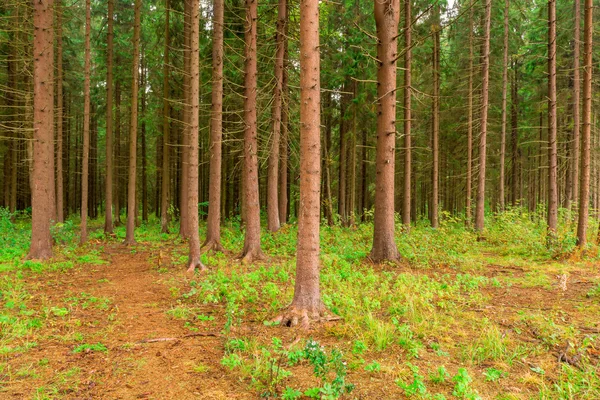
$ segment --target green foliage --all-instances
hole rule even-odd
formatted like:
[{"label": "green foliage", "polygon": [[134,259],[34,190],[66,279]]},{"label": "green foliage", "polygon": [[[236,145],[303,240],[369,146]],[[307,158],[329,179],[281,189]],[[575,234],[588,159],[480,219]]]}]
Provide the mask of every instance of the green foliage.
[{"label": "green foliage", "polygon": [[80,353],[101,352],[107,352],[108,350],[107,348],[103,343],[89,344],[86,343],[84,344],[79,345],[72,350],[72,353]]}]

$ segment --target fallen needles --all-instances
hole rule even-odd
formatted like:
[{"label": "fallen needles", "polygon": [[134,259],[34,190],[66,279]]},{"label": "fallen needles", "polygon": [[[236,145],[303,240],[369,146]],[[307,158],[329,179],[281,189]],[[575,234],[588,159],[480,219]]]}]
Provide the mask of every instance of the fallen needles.
[{"label": "fallen needles", "polygon": [[178,337],[155,338],[153,339],[145,339],[137,342],[138,344],[147,343],[165,342],[172,341],[177,341],[189,338],[196,337],[221,337],[222,335],[218,333],[210,332],[205,333],[194,333],[185,335]]}]

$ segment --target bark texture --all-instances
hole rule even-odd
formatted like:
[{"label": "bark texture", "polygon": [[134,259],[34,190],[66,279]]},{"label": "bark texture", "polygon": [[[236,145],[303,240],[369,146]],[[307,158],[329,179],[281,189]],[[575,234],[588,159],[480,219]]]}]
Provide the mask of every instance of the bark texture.
[{"label": "bark texture", "polygon": [[137,149],[138,105],[140,50],[141,10],[141,0],[135,0],[133,47],[133,60],[132,75],[131,98],[130,125],[129,134],[130,134],[128,192],[128,203],[126,233],[125,244],[130,245],[135,244],[136,206],[136,187],[137,165]]},{"label": "bark texture", "polygon": [[405,231],[409,232],[411,223],[411,184],[412,162],[411,110],[412,104],[412,93],[411,88],[412,82],[412,67],[411,69],[412,60],[412,0],[404,0],[405,4],[404,29],[405,49],[404,64],[404,143],[404,184],[402,214],[402,220]]},{"label": "bark texture", "polygon": [[84,78],[84,110],[83,133],[83,140],[81,196],[81,217],[80,244],[87,242],[87,226],[89,189],[88,185],[89,181],[89,166],[90,144],[90,86],[91,64],[91,50],[90,46],[91,24],[91,0],[86,0],[85,45]]},{"label": "bark texture", "polygon": [[52,255],[52,240],[50,230],[51,222],[55,208],[54,199],[55,184],[54,179],[54,42],[53,19],[54,0],[38,0],[33,3],[33,18],[34,26],[33,49],[34,58],[33,65],[33,122],[34,126],[33,139],[33,151],[31,189],[32,221],[32,231],[31,244],[27,259],[49,259]]},{"label": "bark texture", "polygon": [[505,0],[504,9],[504,35],[503,58],[502,88],[501,129],[500,163],[499,190],[499,206],[500,210],[503,210],[505,206],[505,165],[506,143],[507,119],[507,99],[508,77],[508,61],[509,17],[509,0]]},{"label": "bark texture", "polygon": [[396,125],[396,76],[397,36],[399,20],[399,0],[388,0],[383,2],[375,1],[374,13],[378,37],[377,52],[377,57],[379,61],[377,78],[378,84],[377,139],[376,154],[376,173],[373,246],[369,257],[376,262],[387,260],[397,260],[400,256],[395,241],[394,204],[395,143]]},{"label": "bark texture", "polygon": [[557,165],[557,127],[556,84],[556,0],[549,0],[548,3],[548,158],[548,207],[547,211],[548,235],[552,240],[556,235],[558,220],[558,198],[557,175],[558,170]]},{"label": "bark texture", "polygon": [[169,58],[170,40],[170,0],[165,0],[165,26],[163,70],[163,125],[162,130],[163,134],[162,149],[161,186],[161,202],[160,206],[161,226],[161,230],[164,234],[169,232],[169,221],[168,208],[169,204],[170,164],[170,105],[169,101],[170,91],[170,86],[169,82],[170,74]]},{"label": "bark texture", "polygon": [[56,141],[57,145],[56,152],[56,222],[64,222],[64,191],[63,164],[62,160],[63,156],[63,90],[63,51],[62,28],[62,12],[63,8],[60,0],[55,3],[56,21],[56,61],[57,65],[56,88]]},{"label": "bark texture", "polygon": [[107,44],[107,78],[106,85],[107,89],[106,102],[106,159],[105,202],[106,203],[104,232],[110,235],[113,231],[113,213],[112,209],[113,201],[113,154],[114,150],[113,137],[113,67],[114,35],[114,0],[108,0]]}]

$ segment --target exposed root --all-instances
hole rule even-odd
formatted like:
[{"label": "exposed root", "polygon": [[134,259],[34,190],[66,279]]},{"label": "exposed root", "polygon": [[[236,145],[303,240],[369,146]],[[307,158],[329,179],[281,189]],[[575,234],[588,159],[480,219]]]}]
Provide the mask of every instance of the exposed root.
[{"label": "exposed root", "polygon": [[207,238],[205,242],[202,244],[201,249],[203,252],[207,252],[211,251],[224,253],[225,250],[220,241],[221,240],[215,239],[211,239]]},{"label": "exposed root", "polygon": [[188,260],[188,267],[186,273],[190,274],[194,274],[196,270],[204,271],[207,269],[204,265],[199,258],[197,259]]},{"label": "exposed root", "polygon": [[124,245],[128,246],[132,246],[137,245],[137,241],[136,243],[135,239],[125,239],[123,243]]},{"label": "exposed root", "polygon": [[262,260],[266,257],[260,248],[253,248],[255,249],[250,249],[243,252],[238,258],[239,258],[241,263],[246,265],[254,263],[256,261]]},{"label": "exposed root", "polygon": [[338,316],[329,315],[325,306],[322,302],[321,305],[315,309],[311,309],[302,307],[298,307],[291,305],[281,314],[272,321],[282,326],[291,327],[295,327],[297,326],[304,330],[309,330],[312,322],[325,322],[341,320],[342,318]]}]

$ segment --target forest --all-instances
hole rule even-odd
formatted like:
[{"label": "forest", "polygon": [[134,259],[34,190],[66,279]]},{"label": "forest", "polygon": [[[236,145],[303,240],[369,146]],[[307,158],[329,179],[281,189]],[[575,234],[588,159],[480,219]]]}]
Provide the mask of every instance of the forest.
[{"label": "forest", "polygon": [[0,398],[13,399],[499,399],[600,399],[600,160],[599,81],[594,73],[600,58],[597,1],[579,0],[2,0],[0,7],[0,267]]}]

